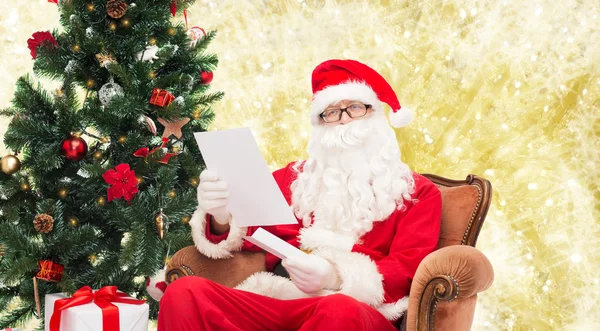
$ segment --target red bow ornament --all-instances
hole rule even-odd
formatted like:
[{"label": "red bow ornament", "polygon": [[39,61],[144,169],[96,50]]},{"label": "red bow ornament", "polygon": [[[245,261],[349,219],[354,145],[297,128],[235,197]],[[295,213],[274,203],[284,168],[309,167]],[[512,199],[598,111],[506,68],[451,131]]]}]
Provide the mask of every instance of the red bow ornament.
[{"label": "red bow ornament", "polygon": [[43,31],[40,31],[33,33],[31,38],[27,40],[28,48],[30,49],[30,53],[34,60],[37,56],[37,48],[43,44],[47,46],[52,45],[58,48],[58,43],[51,33],[47,31],[41,32]]},{"label": "red bow ornament", "polygon": [[70,308],[93,303],[101,309],[102,313],[102,330],[107,331],[116,331],[121,330],[120,325],[120,319],[119,308],[112,303],[118,303],[134,305],[141,305],[145,304],[145,300],[137,300],[130,297],[126,294],[118,291],[116,286],[106,286],[94,292],[89,286],[84,286],[78,290],[69,298],[59,299],[54,302],[54,306],[49,324],[50,331],[60,331],[61,323],[61,318],[62,312]]},{"label": "red bow ornament", "polygon": [[[169,142],[169,138],[163,137],[161,146],[155,148],[151,150],[147,147],[144,147],[139,149],[135,152],[133,154],[135,157],[146,158],[150,155],[161,149],[165,148],[167,143]],[[158,162],[164,164],[168,164],[169,161],[171,157],[179,155],[176,153],[169,153],[167,152],[161,159],[156,162]]]}]

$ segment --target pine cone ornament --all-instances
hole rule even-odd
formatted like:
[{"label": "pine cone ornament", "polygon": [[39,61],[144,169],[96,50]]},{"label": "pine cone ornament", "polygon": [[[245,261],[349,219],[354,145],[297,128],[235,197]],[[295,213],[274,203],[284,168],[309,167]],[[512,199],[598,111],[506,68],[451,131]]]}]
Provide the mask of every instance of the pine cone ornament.
[{"label": "pine cone ornament", "polygon": [[122,18],[126,13],[128,8],[128,4],[121,0],[109,0],[106,6],[106,10],[108,15],[113,18],[116,19]]},{"label": "pine cone ornament", "polygon": [[40,214],[35,217],[34,222],[33,220],[35,230],[39,233],[48,233],[53,229],[53,225],[54,221],[53,217],[47,214]]}]

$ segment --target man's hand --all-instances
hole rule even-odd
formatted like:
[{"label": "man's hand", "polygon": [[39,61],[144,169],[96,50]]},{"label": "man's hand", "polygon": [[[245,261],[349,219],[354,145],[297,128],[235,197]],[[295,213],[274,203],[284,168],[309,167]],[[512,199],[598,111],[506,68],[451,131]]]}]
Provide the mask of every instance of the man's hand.
[{"label": "man's hand", "polygon": [[339,276],[337,272],[330,262],[316,255],[310,254],[306,256],[297,256],[286,258],[281,262],[290,275],[292,281],[298,289],[308,294],[317,292],[323,289],[328,289],[335,290],[339,289],[340,283]]},{"label": "man's hand", "polygon": [[219,179],[216,173],[205,169],[200,176],[200,183],[197,190],[198,207],[207,213],[213,216],[213,219],[218,223],[224,225],[229,224],[231,217],[230,213],[227,210],[228,198],[230,193],[229,192],[227,184]]}]

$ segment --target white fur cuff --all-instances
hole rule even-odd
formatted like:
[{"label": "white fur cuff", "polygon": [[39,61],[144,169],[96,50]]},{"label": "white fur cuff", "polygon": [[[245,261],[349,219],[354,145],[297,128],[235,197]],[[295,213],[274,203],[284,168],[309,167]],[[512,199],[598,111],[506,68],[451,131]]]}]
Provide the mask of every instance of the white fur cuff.
[{"label": "white fur cuff", "polygon": [[323,249],[312,252],[313,254],[321,256],[331,262],[337,270],[342,281],[339,293],[345,294],[354,298],[359,301],[366,303],[376,308],[383,303],[384,299],[383,277],[379,272],[376,264],[371,258],[361,253],[353,252],[346,252],[335,250]]},{"label": "white fur cuff", "polygon": [[243,243],[243,237],[247,232],[247,227],[236,227],[234,220],[231,220],[229,233],[226,239],[216,244],[209,241],[206,236],[206,227],[207,229],[206,219],[207,213],[199,209],[198,208],[191,217],[190,224],[192,231],[192,238],[196,247],[201,253],[210,258],[217,259],[228,258],[232,256],[231,252],[240,250]]}]

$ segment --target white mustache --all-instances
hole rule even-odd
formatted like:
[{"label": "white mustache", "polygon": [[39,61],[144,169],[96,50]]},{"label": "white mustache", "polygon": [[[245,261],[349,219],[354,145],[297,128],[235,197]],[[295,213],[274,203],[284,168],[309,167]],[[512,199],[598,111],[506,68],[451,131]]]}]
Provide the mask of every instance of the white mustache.
[{"label": "white mustache", "polygon": [[357,120],[344,125],[340,125],[332,127],[326,127],[320,140],[322,146],[328,149],[347,149],[363,145],[371,133],[372,126],[368,118],[363,120]]}]

